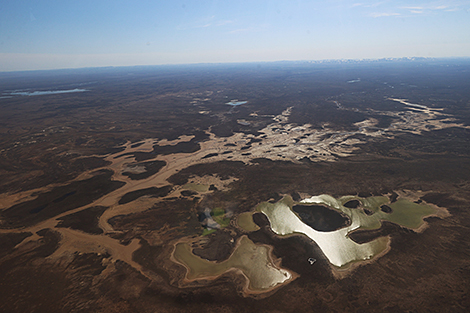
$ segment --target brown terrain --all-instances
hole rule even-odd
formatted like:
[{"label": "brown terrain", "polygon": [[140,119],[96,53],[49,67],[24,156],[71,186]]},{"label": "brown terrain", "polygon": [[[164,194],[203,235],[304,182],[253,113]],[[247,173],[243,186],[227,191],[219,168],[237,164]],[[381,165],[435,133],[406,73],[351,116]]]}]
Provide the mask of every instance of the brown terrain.
[{"label": "brown terrain", "polygon": [[[342,64],[284,63],[143,67],[0,73],[0,274],[0,312],[339,312],[360,311],[383,312],[467,312],[470,307],[470,123],[470,62],[463,60],[395,61]],[[448,213],[425,218],[424,226],[415,231],[387,221],[378,229],[353,231],[348,237],[360,244],[385,235],[391,238],[389,251],[366,262],[360,262],[338,277],[316,243],[301,234],[281,237],[273,233],[265,214],[255,213],[252,220],[260,229],[249,231],[237,225],[237,217],[264,201],[276,202],[288,194],[296,201],[319,194],[360,196],[387,195],[392,203],[401,197],[446,209]],[[216,263],[229,259],[244,235],[256,244],[269,246],[272,265],[295,273],[294,278],[263,293],[246,293],[247,278],[237,269],[186,284],[187,268],[172,259],[176,242],[191,242],[193,255]],[[320,205],[313,214],[300,205],[293,210],[306,215],[309,223],[326,231],[334,231],[318,219],[341,219],[341,228],[350,221]],[[33,91],[70,90],[79,88],[87,91],[31,96],[10,95],[14,90]],[[235,99],[248,102],[234,107],[225,103]],[[208,215],[219,221],[212,229]],[[359,204],[352,202],[347,205],[353,209]],[[389,214],[387,204],[380,209]],[[347,83],[360,76],[360,82]],[[223,220],[214,212],[223,212]]]}]

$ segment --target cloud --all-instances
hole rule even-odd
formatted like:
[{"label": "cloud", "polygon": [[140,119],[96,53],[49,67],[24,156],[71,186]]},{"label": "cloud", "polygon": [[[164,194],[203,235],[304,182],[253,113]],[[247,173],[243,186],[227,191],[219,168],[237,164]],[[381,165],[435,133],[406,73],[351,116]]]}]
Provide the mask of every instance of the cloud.
[{"label": "cloud", "polygon": [[359,7],[372,8],[377,7],[389,1],[380,1],[382,2],[366,3],[355,3],[350,7]]},{"label": "cloud", "polygon": [[373,12],[375,13],[371,13],[370,16],[375,18],[382,17],[399,16],[400,16],[400,13],[390,13],[382,12],[384,13],[377,12]]},{"label": "cloud", "polygon": [[412,13],[416,14],[437,12],[438,11],[453,12],[461,10],[463,6],[468,6],[470,3],[469,1],[449,1],[445,2],[441,1],[437,1],[432,4],[425,5],[421,6],[402,6],[398,9],[408,10]]},{"label": "cloud", "polygon": [[415,6],[413,7],[400,7],[400,9],[404,9],[415,10],[422,10],[425,8],[420,6]]},{"label": "cloud", "polygon": [[435,15],[441,12],[453,12],[467,9],[470,1],[466,0],[439,0],[427,2],[420,1],[411,5],[401,4],[403,5],[396,5],[390,1],[371,1],[357,2],[350,4],[350,8],[357,8],[365,10],[365,15],[374,18],[399,16],[404,18],[409,17],[415,17],[418,15],[422,16],[429,15]]},{"label": "cloud", "polygon": [[216,21],[215,26],[222,26],[233,23],[233,21],[231,20],[222,20],[217,22]]},{"label": "cloud", "polygon": [[255,29],[251,27],[248,28],[246,28],[236,29],[229,32],[230,33],[232,34],[245,32],[252,31]]}]

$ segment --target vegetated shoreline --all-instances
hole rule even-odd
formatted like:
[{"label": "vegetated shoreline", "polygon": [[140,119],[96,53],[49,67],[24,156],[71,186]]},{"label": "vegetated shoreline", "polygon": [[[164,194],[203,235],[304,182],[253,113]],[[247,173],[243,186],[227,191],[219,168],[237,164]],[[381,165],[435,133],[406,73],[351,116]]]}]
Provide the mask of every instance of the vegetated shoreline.
[{"label": "vegetated shoreline", "polygon": [[[357,267],[373,263],[388,253],[391,249],[392,236],[390,235],[376,237],[379,238],[384,237],[388,239],[384,250],[368,259],[352,261],[340,267],[334,265],[328,261],[333,276],[337,279],[341,279],[346,277],[352,273]],[[422,222],[418,227],[413,228],[402,226],[403,227],[411,230],[417,233],[421,233],[429,227],[429,223],[424,220],[429,217],[437,217],[441,219],[451,216],[447,208],[442,207],[423,201],[423,205],[426,205],[432,208],[434,212],[421,217]],[[402,198],[415,202],[425,195],[425,192],[421,191],[416,191],[404,190],[402,191],[393,191],[396,193]],[[281,238],[286,238],[294,236],[302,236],[314,242],[314,240],[305,234],[296,232],[283,235],[277,234],[273,232],[274,236]],[[387,222],[400,226],[402,225],[383,219],[379,219],[380,223]],[[342,213],[341,211],[333,207],[327,206],[331,209]],[[328,259],[320,247],[319,249],[327,261]],[[390,193],[381,195],[389,198]],[[296,212],[290,208],[293,213],[298,216]],[[310,196],[304,194],[305,198],[309,198]],[[360,227],[352,231],[361,230]],[[290,195],[284,195],[285,197]]]},{"label": "vegetated shoreline", "polygon": [[[387,235],[388,240],[386,249],[376,255],[370,259],[366,260],[360,260],[348,263],[343,267],[336,267],[330,263],[330,267],[335,278],[341,279],[346,277],[353,272],[353,270],[361,266],[373,263],[388,253],[391,249],[392,236]],[[447,208],[440,207],[436,205],[426,202],[425,204],[432,207],[436,212],[422,217],[423,223],[419,227],[415,228],[408,228],[417,233],[421,233],[429,227],[429,223],[425,219],[429,217],[437,217],[441,219],[451,216]],[[406,199],[410,201],[415,201],[420,199],[420,193],[424,193],[421,191],[395,191],[399,196]],[[386,221],[395,224],[397,224],[383,219],[380,220],[381,224]],[[382,196],[386,196],[389,194],[385,194]]]},{"label": "vegetated shoreline", "polygon": [[[188,266],[182,262],[178,261],[174,256],[177,245],[183,243],[191,243],[195,240],[192,238],[184,238],[179,240],[172,244],[172,251],[170,255],[170,259],[171,261],[184,267],[185,271],[183,279],[179,280],[178,284],[180,288],[188,287],[192,287],[194,283],[200,283],[213,281],[226,274],[233,275],[243,275],[245,282],[242,287],[242,295],[245,297],[251,297],[259,299],[270,296],[281,287],[285,286],[300,276],[298,274],[288,269],[282,268],[290,273],[291,277],[285,281],[267,289],[261,290],[250,289],[250,278],[240,269],[235,267],[231,267],[221,274],[212,276],[208,276],[201,278],[188,279],[187,276],[190,270]],[[254,245],[266,247],[268,250],[268,257],[270,262],[279,269],[281,269],[282,258],[279,258],[275,260],[273,258],[273,246],[265,244],[256,244]],[[234,248],[234,253],[241,244],[242,238],[247,237],[244,235],[239,238]],[[205,260],[211,263],[218,263],[215,261]],[[234,254],[232,254],[229,258]]]}]

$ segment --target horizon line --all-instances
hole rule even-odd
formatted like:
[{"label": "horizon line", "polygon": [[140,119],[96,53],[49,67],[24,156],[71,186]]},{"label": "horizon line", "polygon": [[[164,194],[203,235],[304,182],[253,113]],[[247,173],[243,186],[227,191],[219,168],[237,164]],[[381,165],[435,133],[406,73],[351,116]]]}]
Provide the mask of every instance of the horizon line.
[{"label": "horizon line", "polygon": [[301,62],[308,63],[331,63],[335,62],[350,63],[356,62],[357,63],[363,62],[386,61],[410,61],[431,60],[470,59],[470,56],[433,57],[411,56],[413,57],[392,57],[370,58],[344,58],[322,59],[303,59],[293,60],[283,59],[272,61],[251,61],[203,62],[174,63],[152,64],[119,65],[88,66],[78,67],[65,67],[45,69],[8,70],[0,70],[0,74],[13,73],[39,72],[56,71],[78,70],[97,69],[116,69],[121,68],[154,67],[177,66],[205,65],[253,64],[262,63],[266,64],[273,63],[297,63]]}]

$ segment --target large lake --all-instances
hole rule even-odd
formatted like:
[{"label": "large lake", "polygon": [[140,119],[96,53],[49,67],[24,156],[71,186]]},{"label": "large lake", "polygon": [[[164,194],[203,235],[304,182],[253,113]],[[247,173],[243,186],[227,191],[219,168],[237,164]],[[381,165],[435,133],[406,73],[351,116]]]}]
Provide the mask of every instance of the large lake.
[{"label": "large lake", "polygon": [[[278,235],[303,234],[316,242],[331,264],[337,267],[344,267],[351,263],[370,259],[384,251],[388,247],[389,237],[380,237],[367,243],[359,244],[349,238],[348,234],[359,229],[377,229],[381,227],[381,221],[386,220],[411,229],[417,229],[424,223],[423,218],[436,213],[435,209],[427,205],[414,203],[405,199],[400,199],[393,203],[389,203],[389,198],[383,196],[363,198],[349,196],[336,199],[328,195],[321,195],[302,200],[302,215],[308,208],[307,204],[312,205],[312,210],[317,211],[319,204],[332,209],[349,218],[350,223],[344,222],[345,227],[332,231],[320,231],[309,226],[292,209],[296,203],[288,196],[276,203],[264,202],[257,206],[256,210],[265,214],[270,222],[272,230]],[[343,205],[352,200],[357,200],[361,204],[360,208],[348,208]],[[387,213],[380,209],[385,203],[391,210]]]}]

